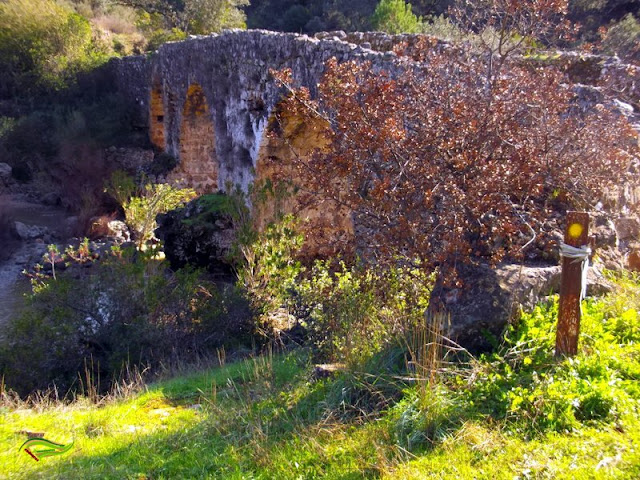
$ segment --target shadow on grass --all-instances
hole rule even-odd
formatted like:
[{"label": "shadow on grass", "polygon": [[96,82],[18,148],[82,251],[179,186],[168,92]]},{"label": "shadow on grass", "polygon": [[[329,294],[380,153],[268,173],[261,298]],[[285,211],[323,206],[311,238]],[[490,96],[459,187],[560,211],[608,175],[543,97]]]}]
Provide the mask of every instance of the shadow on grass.
[{"label": "shadow on grass", "polygon": [[[26,477],[103,479],[112,478],[158,479],[163,478],[263,478],[294,479],[331,478],[338,479],[379,478],[387,465],[385,458],[394,448],[393,424],[385,423],[385,413],[398,400],[409,385],[398,380],[394,367],[377,374],[347,374],[313,383],[309,382],[311,368],[308,362],[298,357],[286,357],[280,360],[258,358],[211,371],[175,379],[149,387],[150,393],[162,393],[139,406],[144,409],[170,405],[180,407],[200,405],[194,414],[202,417],[176,431],[162,431],[163,426],[155,427],[153,431],[104,441],[98,446],[100,453],[91,451],[91,439],[82,439],[76,451],[47,465],[37,465],[35,469],[22,472]],[[447,429],[454,430],[463,424],[464,417],[447,420]],[[370,422],[374,417],[382,421]]]}]

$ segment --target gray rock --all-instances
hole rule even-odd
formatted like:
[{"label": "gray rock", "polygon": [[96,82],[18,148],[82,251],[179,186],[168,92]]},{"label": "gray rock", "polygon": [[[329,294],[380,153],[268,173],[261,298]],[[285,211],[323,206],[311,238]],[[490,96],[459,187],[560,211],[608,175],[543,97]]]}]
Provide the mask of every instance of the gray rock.
[{"label": "gray rock", "polygon": [[55,206],[60,205],[61,199],[59,194],[55,192],[49,192],[41,197],[41,202],[46,205],[53,206]]},{"label": "gray rock", "polygon": [[0,163],[0,182],[3,182],[4,184],[8,184],[13,182],[12,173],[12,167],[9,165],[5,163]]},{"label": "gray rock", "polygon": [[15,221],[15,230],[20,239],[25,240],[31,240],[43,237],[47,232],[47,228],[33,225],[27,225],[21,222]]},{"label": "gray rock", "polygon": [[473,352],[484,351],[490,348],[492,344],[491,337],[498,340],[509,321],[516,318],[521,308],[530,309],[543,298],[558,291],[560,284],[560,266],[523,266],[510,264],[493,269],[487,265],[464,266],[459,269],[464,286],[458,289],[445,288],[440,283],[435,286],[432,296],[431,310],[443,309],[450,314],[450,324],[445,335]]},{"label": "gray rock", "polygon": [[640,223],[637,219],[633,218],[620,218],[615,223],[615,227],[618,237],[622,241],[635,241],[639,240],[640,232]]}]

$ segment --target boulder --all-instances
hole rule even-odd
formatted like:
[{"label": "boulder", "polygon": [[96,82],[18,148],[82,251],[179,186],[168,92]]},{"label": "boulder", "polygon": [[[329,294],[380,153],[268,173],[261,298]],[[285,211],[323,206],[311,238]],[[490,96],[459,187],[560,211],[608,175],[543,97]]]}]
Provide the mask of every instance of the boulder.
[{"label": "boulder", "polygon": [[[547,266],[507,264],[492,268],[487,265],[466,266],[459,269],[464,283],[463,288],[446,288],[440,284],[436,285],[433,292],[431,305],[436,309],[443,309],[450,314],[450,324],[444,335],[473,352],[488,351],[500,337],[509,322],[517,319],[521,309],[530,310],[538,303],[550,295],[559,293],[561,282],[561,266]],[[604,278],[600,266],[590,267],[588,274],[587,295],[592,296],[602,295],[613,290],[614,286]]]},{"label": "boulder", "polygon": [[127,226],[123,221],[116,220],[112,220],[107,223],[108,236],[113,237],[116,243],[120,244],[131,241],[131,237],[130,232]]},{"label": "boulder", "polygon": [[20,239],[25,240],[31,240],[41,238],[47,234],[47,228],[34,225],[27,225],[21,222],[16,221],[14,225],[15,225],[15,230]]},{"label": "boulder", "polygon": [[61,200],[60,195],[56,192],[50,192],[46,194],[45,194],[41,197],[41,201],[44,205],[53,206],[57,206],[61,204]]},{"label": "boulder", "polygon": [[9,165],[5,163],[0,163],[0,183],[7,185],[8,185],[13,182],[12,171],[12,167]]},{"label": "boulder", "polygon": [[640,223],[637,219],[633,218],[621,218],[616,221],[615,226],[619,240],[624,241],[635,241],[639,240],[640,232]]}]

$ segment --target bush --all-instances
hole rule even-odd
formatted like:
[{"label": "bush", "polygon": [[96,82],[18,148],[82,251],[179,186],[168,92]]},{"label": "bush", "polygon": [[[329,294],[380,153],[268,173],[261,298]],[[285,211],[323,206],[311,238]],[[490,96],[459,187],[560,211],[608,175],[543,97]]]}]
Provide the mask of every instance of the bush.
[{"label": "bush", "polygon": [[408,33],[418,33],[422,31],[422,19],[413,14],[411,4],[407,3],[403,0],[381,0],[376,8],[372,18],[372,22],[374,29],[393,34]]},{"label": "bush", "polygon": [[52,0],[6,0],[0,4],[0,69],[3,73],[0,94],[13,95],[35,92],[44,89],[61,89],[72,83],[77,72],[92,67],[106,59],[102,53],[94,49],[90,24],[85,18]]},{"label": "bush", "polygon": [[362,266],[349,267],[343,263],[336,265],[326,261],[317,261],[308,276],[298,281],[296,290],[300,304],[308,309],[304,324],[308,331],[308,335],[320,358],[343,362],[352,367],[360,367],[389,345],[405,345],[413,329],[422,319],[427,307],[433,281],[433,277],[425,275],[419,268],[397,266],[386,270],[376,270]]},{"label": "bush", "polygon": [[[104,388],[108,388],[111,380],[127,365],[147,365],[156,370],[161,364],[177,359],[188,362],[202,355],[214,354],[216,348],[248,344],[251,332],[251,312],[238,290],[232,287],[220,287],[206,280],[200,272],[188,268],[171,273],[164,263],[132,249],[115,250],[91,268],[90,274],[84,269],[70,267],[66,272],[57,273],[56,281],[41,272],[34,279],[34,291],[24,312],[7,326],[5,339],[0,346],[0,377],[4,375],[7,385],[24,396],[35,389],[44,389],[54,383],[63,391],[74,387],[74,382],[86,361],[92,358]],[[67,251],[78,258],[77,251]]]},{"label": "bush", "polygon": [[605,53],[612,55],[617,55],[623,59],[637,64],[640,63],[640,22],[633,15],[629,13],[621,20],[603,31],[602,47]]},{"label": "bush", "polygon": [[195,197],[197,192],[189,188],[179,189],[167,184],[147,184],[142,188],[137,188],[132,178],[122,171],[117,171],[112,174],[107,190],[121,205],[124,211],[127,225],[131,228],[134,233],[139,247],[141,247],[153,238],[154,232],[157,227],[156,217],[160,214],[165,213],[182,205]]}]

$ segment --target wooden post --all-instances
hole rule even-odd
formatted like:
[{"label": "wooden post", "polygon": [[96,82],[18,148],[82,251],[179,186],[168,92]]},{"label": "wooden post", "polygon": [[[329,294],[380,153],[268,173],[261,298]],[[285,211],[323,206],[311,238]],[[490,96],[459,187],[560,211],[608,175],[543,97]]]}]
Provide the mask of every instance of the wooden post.
[{"label": "wooden post", "polygon": [[[577,352],[580,325],[580,299],[582,288],[582,262],[577,259],[562,257],[562,272],[556,340],[555,356],[574,356]],[[588,231],[589,217],[588,213],[569,211],[567,215],[567,224],[564,243],[577,248],[588,245]]]}]

